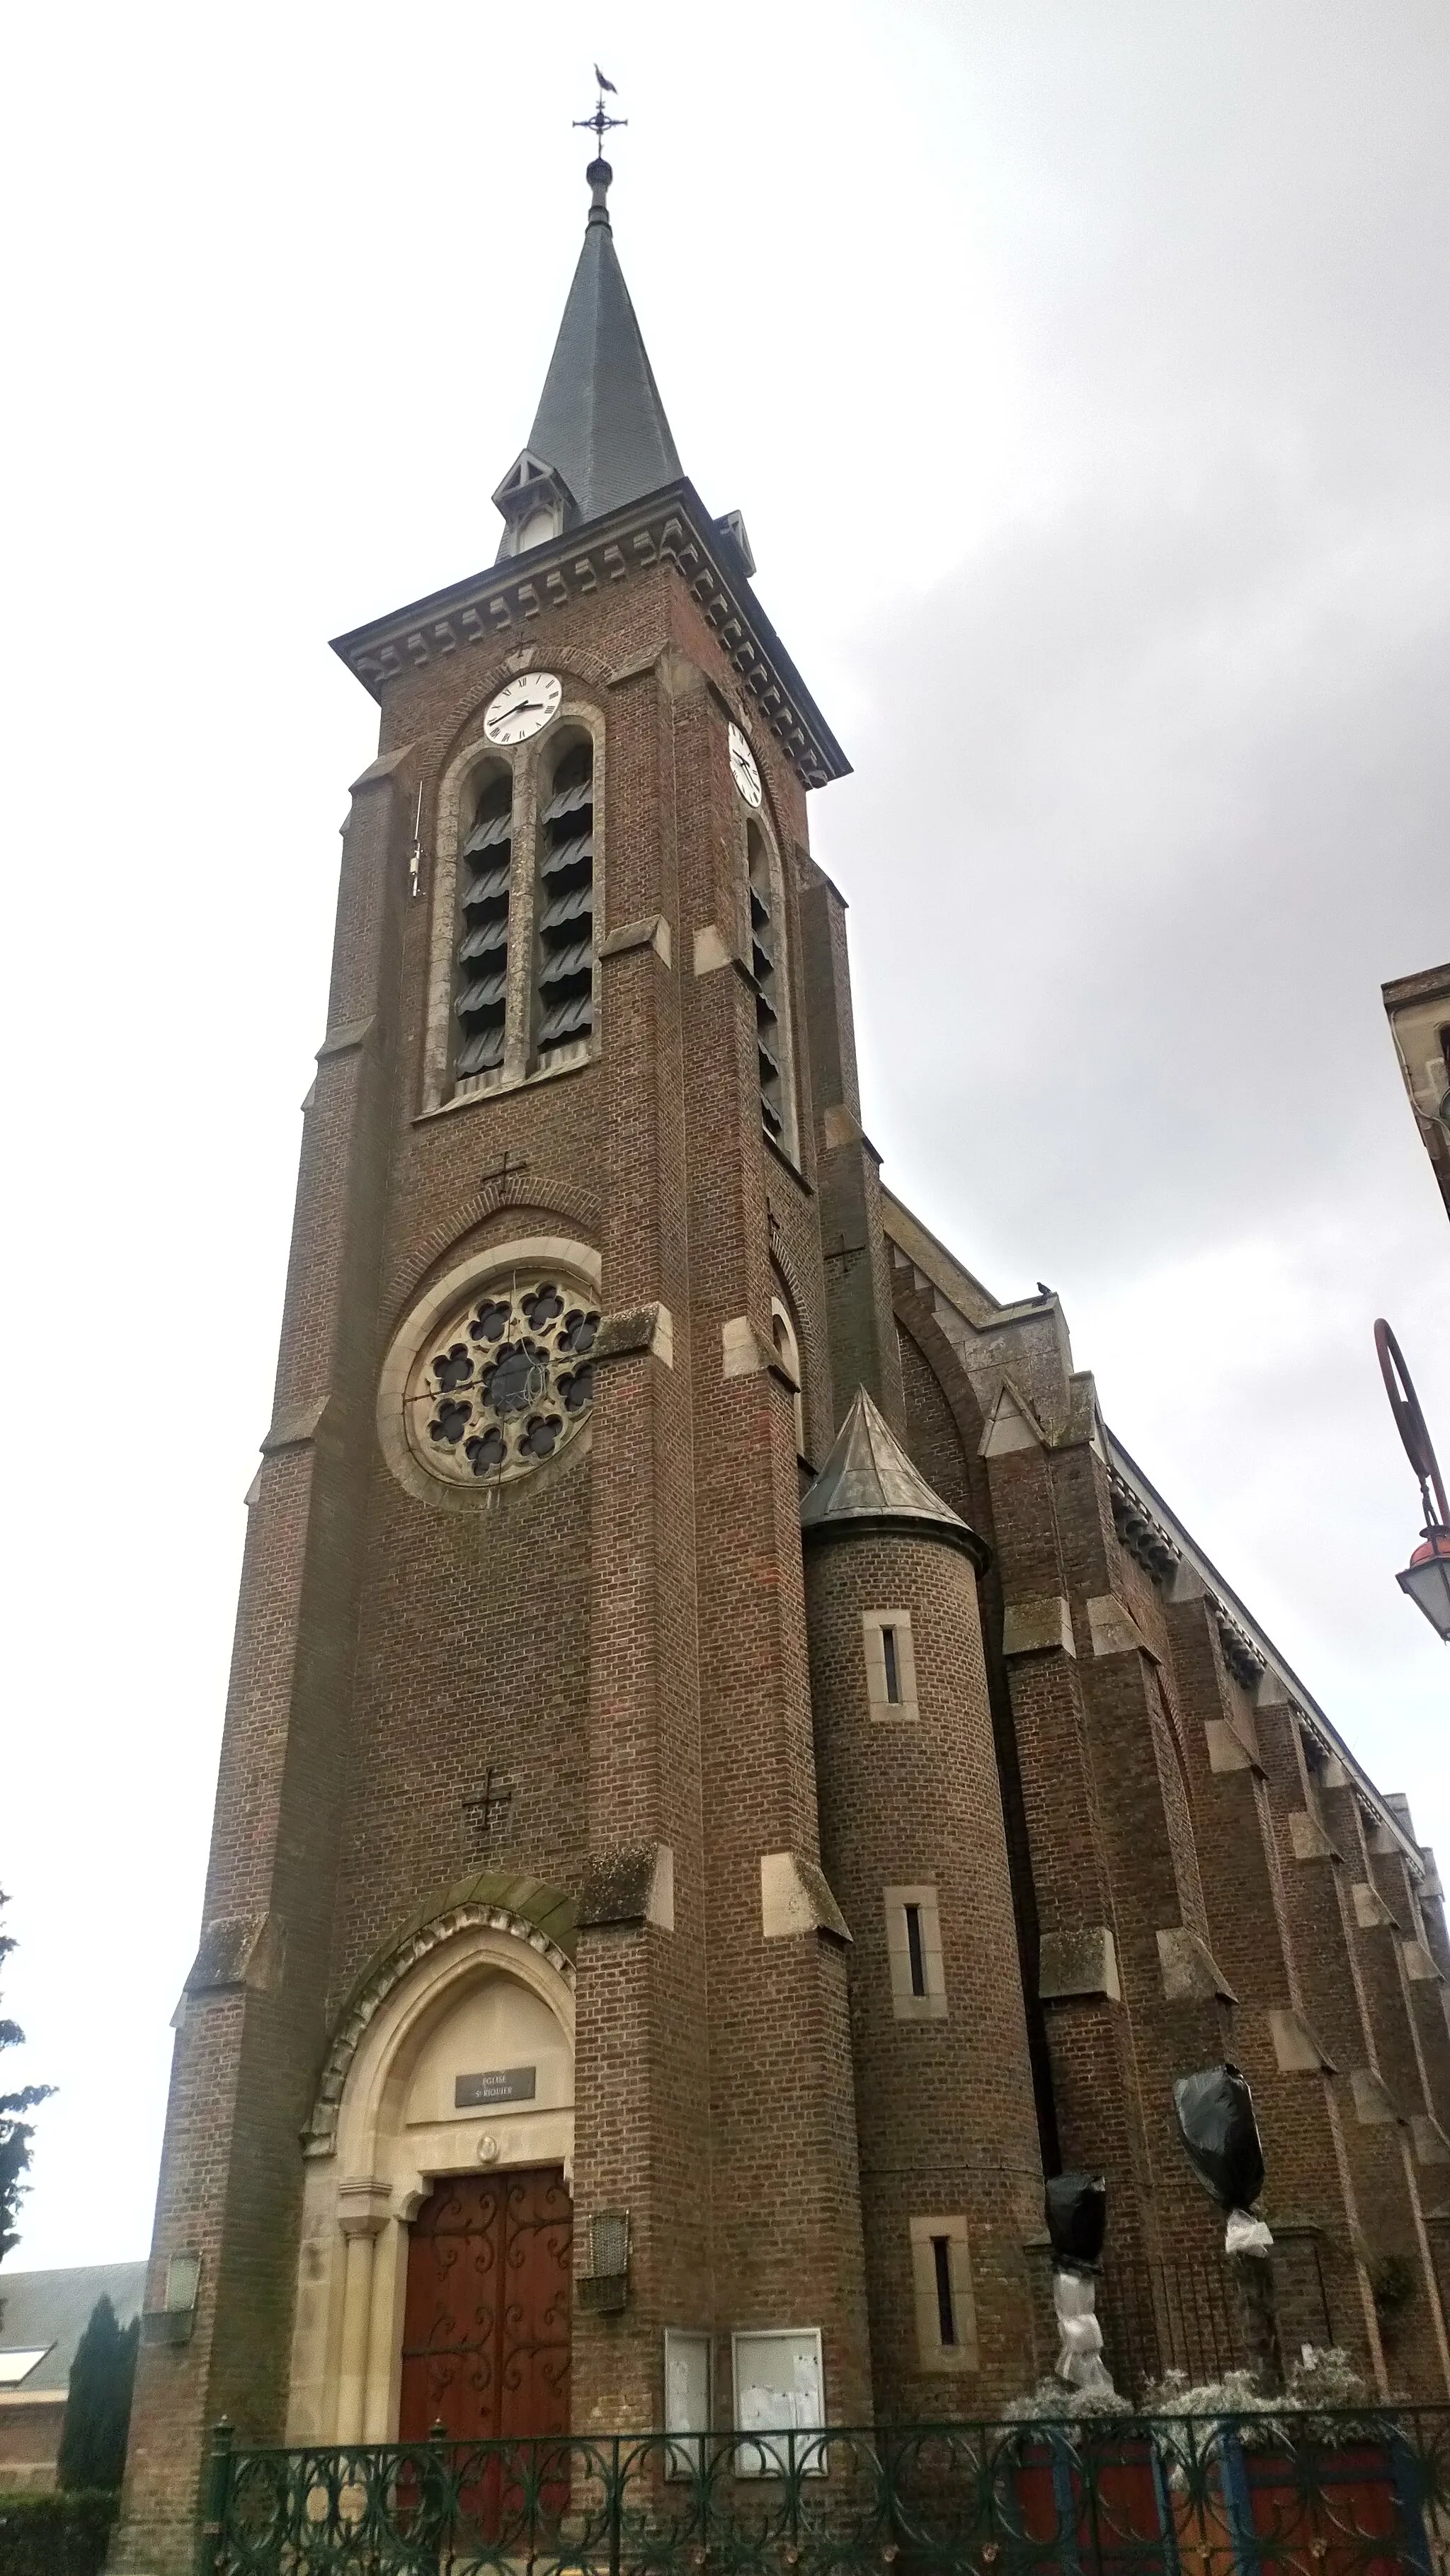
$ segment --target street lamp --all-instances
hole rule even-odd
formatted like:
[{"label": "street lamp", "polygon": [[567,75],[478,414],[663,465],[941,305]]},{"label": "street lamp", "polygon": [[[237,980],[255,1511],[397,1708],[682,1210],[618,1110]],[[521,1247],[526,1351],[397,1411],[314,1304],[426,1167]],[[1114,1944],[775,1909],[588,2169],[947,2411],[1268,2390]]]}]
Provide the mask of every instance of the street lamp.
[{"label": "street lamp", "polygon": [[1405,1450],[1419,1482],[1424,1519],[1423,1542],[1396,1578],[1403,1591],[1417,1604],[1442,1639],[1450,1643],[1450,1512],[1444,1483],[1414,1387],[1395,1337],[1386,1320],[1378,1319],[1374,1326],[1375,1343],[1390,1404]]}]

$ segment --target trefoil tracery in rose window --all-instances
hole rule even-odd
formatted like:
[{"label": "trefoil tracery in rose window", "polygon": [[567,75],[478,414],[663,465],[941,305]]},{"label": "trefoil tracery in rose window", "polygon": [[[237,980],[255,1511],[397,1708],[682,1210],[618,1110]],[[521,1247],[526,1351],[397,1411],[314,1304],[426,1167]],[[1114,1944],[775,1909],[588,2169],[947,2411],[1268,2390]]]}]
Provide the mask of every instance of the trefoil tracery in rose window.
[{"label": "trefoil tracery in rose window", "polygon": [[563,1449],[585,1423],[593,1402],[592,1352],[600,1314],[590,1292],[563,1274],[491,1282],[473,1292],[431,1339],[414,1371],[407,1401],[409,1441],[428,1469],[448,1481],[467,1484],[509,1479],[526,1473]]}]

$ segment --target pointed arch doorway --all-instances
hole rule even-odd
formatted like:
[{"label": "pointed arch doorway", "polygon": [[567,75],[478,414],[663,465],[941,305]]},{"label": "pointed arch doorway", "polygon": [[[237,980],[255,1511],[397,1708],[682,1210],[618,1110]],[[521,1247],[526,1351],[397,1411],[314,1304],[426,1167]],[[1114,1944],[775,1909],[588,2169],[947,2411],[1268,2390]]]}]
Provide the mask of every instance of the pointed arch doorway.
[{"label": "pointed arch doorway", "polygon": [[[454,2440],[553,2443],[568,2432],[572,2245],[573,2033],[572,1907],[539,1882],[478,1879],[443,1893],[379,1962],[340,2024],[310,2123],[287,2434],[293,2444],[424,2440],[439,2419]],[[497,1902],[499,1893],[532,1906],[529,1915]]]}]

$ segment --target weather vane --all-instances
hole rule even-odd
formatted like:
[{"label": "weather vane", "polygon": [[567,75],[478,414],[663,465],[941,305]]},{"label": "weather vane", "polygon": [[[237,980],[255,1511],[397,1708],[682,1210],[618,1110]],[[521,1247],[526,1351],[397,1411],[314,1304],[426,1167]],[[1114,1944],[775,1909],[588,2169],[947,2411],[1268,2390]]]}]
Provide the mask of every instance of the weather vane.
[{"label": "weather vane", "polygon": [[573,121],[577,128],[594,131],[598,156],[603,157],[603,139],[606,132],[620,126],[627,126],[628,120],[608,115],[605,110],[604,99],[606,91],[612,96],[617,95],[615,84],[604,75],[597,64],[593,67],[597,86],[597,102],[594,114],[586,119]]}]

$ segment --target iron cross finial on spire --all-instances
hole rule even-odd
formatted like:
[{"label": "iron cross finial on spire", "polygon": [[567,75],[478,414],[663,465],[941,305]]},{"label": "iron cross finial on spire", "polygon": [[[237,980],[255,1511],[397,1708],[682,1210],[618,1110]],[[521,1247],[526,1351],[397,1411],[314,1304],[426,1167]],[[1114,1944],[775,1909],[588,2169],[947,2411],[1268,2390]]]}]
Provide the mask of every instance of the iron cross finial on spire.
[{"label": "iron cross finial on spire", "polygon": [[596,109],[590,118],[574,121],[575,127],[593,131],[596,137],[596,150],[601,159],[603,152],[603,138],[606,132],[627,124],[628,120],[608,115],[604,105],[605,92],[617,96],[615,84],[607,78],[596,63],[593,68],[597,86]]}]

